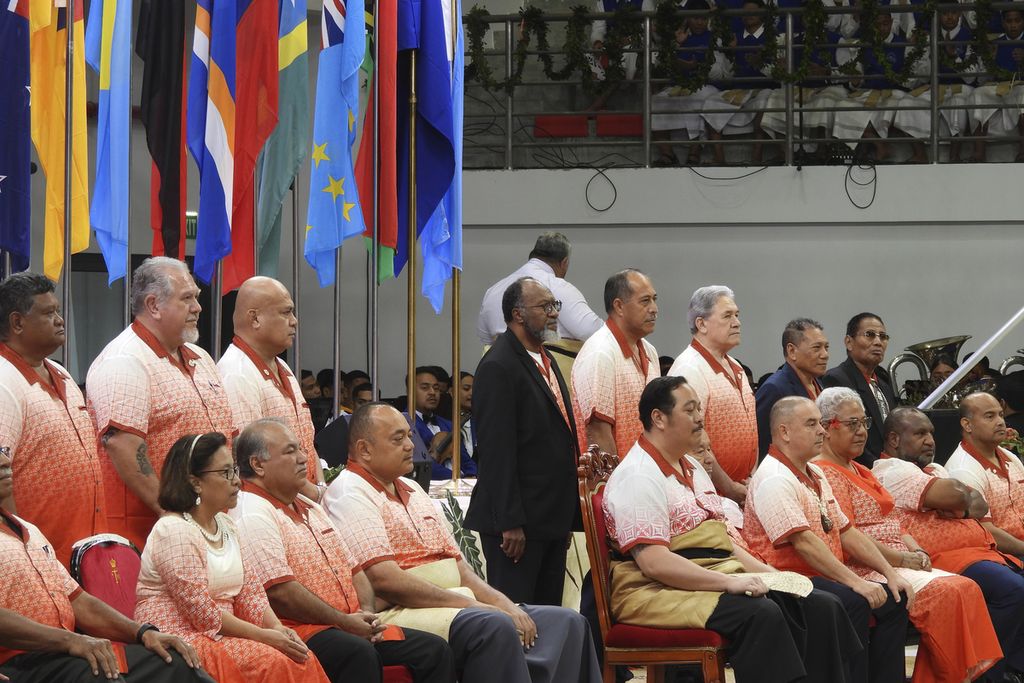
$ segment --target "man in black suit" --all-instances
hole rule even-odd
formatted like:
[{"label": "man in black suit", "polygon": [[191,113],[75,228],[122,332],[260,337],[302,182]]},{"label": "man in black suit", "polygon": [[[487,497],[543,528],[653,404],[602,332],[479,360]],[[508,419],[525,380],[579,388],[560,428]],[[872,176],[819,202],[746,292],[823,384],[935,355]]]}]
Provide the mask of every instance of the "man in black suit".
[{"label": "man in black suit", "polygon": [[797,318],[787,323],[782,336],[782,345],[786,362],[758,387],[755,396],[759,443],[759,459],[765,456],[771,443],[770,416],[772,408],[779,399],[789,396],[806,396],[814,401],[822,388],[818,380],[826,373],[829,356],[829,343],[824,333],[822,323],[808,318]]},{"label": "man in black suit", "polygon": [[543,346],[543,342],[557,334],[558,303],[548,288],[530,277],[514,281],[503,294],[502,308],[507,328],[496,340],[477,368],[473,392],[473,417],[477,438],[478,479],[464,524],[480,533],[489,583],[517,603],[561,605],[568,537],[580,517],[575,481],[578,444],[568,388],[551,354]]},{"label": "man in black suit", "polygon": [[884,323],[878,315],[864,311],[849,320],[844,341],[848,357],[843,363],[827,372],[821,379],[822,387],[844,386],[857,391],[872,422],[864,452],[856,461],[870,468],[873,462],[879,458],[884,449],[883,424],[892,409],[898,406],[888,371],[882,366],[889,339]]}]

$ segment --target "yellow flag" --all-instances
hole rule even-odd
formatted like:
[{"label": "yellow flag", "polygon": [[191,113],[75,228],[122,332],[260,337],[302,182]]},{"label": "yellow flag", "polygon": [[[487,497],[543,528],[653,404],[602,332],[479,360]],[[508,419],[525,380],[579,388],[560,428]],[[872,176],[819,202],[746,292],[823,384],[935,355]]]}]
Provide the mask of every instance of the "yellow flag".
[{"label": "yellow flag", "polygon": [[[31,122],[32,136],[46,181],[44,257],[44,272],[52,280],[57,281],[61,274],[64,250],[65,114],[66,92],[65,88],[67,24],[65,7],[57,8],[52,0],[31,0],[30,13],[32,24],[31,47]],[[71,251],[78,254],[89,246],[88,170],[87,149],[84,19],[83,0],[75,2],[73,74],[74,83],[72,120],[73,124],[71,178]]]}]

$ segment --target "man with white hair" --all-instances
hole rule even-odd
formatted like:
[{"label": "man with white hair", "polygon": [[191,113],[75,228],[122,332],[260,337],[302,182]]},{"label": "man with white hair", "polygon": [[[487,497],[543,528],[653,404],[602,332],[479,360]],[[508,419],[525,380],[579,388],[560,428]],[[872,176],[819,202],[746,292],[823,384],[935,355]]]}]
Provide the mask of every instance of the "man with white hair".
[{"label": "man with white hair", "polygon": [[199,290],[184,263],[166,256],[146,259],[134,273],[131,286],[133,323],[105,347],[90,367],[86,380],[88,405],[106,456],[101,458],[110,531],[121,534],[142,548],[156,519],[163,512],[158,503],[159,473],[170,446],[183,434],[216,431],[231,435],[233,430],[231,410],[216,367],[209,355],[194,343],[198,341]]},{"label": "man with white hair", "polygon": [[720,468],[713,480],[720,494],[741,503],[746,495],[745,485],[756,465],[758,453],[758,432],[754,394],[740,363],[728,355],[741,341],[741,326],[738,307],[732,289],[721,285],[700,287],[692,294],[687,315],[692,340],[689,346],[679,355],[669,371],[670,376],[683,375],[696,393],[705,412],[705,427]]}]

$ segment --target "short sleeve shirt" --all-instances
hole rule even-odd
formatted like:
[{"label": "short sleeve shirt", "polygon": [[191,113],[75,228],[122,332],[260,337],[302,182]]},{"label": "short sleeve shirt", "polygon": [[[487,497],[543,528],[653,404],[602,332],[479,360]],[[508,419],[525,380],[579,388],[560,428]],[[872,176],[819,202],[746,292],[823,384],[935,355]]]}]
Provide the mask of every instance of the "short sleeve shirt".
[{"label": "short sleeve shirt", "polygon": [[[789,540],[794,533],[809,530],[821,539],[841,562],[845,560],[839,535],[850,526],[850,522],[841,509],[825,476],[815,464],[809,462],[806,467],[810,480],[818,485],[820,493],[803,481],[786,457],[772,448],[751,479],[744,509],[744,524],[742,535],[749,548],[776,569],[793,571],[810,576],[817,574],[795,550]],[[827,533],[824,529],[818,499],[823,503],[833,528]]]},{"label": "short sleeve shirt", "polygon": [[[209,355],[198,346],[186,343],[180,347],[181,360],[167,353],[153,334],[137,320],[106,346],[90,367],[87,377],[88,404],[100,437],[112,428],[134,434],[144,439],[153,469],[159,474],[170,447],[183,435],[219,431],[230,437],[233,433],[233,422],[229,402],[216,367]],[[125,534],[141,548],[155,519],[151,510],[129,492],[108,457],[102,457],[101,463],[112,531]]]},{"label": "short sleeve shirt", "polygon": [[643,431],[639,416],[639,399],[647,384],[660,375],[656,349],[643,338],[632,349],[619,329],[610,319],[604,326],[587,339],[578,354],[572,368],[573,403],[579,435],[581,452],[585,452],[588,446],[585,426],[596,419],[612,425],[617,452],[620,458],[625,457]]},{"label": "short sleeve shirt", "polygon": [[998,467],[992,464],[965,442],[961,443],[946,463],[946,468],[950,475],[982,493],[990,508],[990,522],[1019,539],[1024,540],[1024,466],[1016,455],[997,446]]},{"label": "short sleeve shirt", "polygon": [[[0,607],[10,610],[45,626],[74,631],[76,622],[71,602],[82,591],[57,558],[52,545],[37,527],[0,509]],[[22,652],[0,646],[0,664]]]},{"label": "short sleeve shirt", "polygon": [[738,362],[727,356],[728,367],[724,367],[695,338],[675,361],[668,374],[672,376],[684,376],[699,397],[704,410],[704,426],[719,464],[734,482],[746,480],[753,471],[758,459],[758,437],[755,398],[745,374]]},{"label": "short sleeve shirt", "polygon": [[13,471],[14,497],[19,514],[36,523],[53,543],[60,561],[68,567],[72,545],[75,541],[106,530],[105,500],[94,425],[87,410],[84,397],[71,376],[63,367],[49,360],[43,362],[52,384],[45,383],[20,355],[0,342],[0,445],[10,446]]},{"label": "short sleeve shirt", "polygon": [[300,385],[285,363],[279,359],[275,359],[279,376],[275,376],[272,370],[249,345],[236,336],[217,364],[229,401],[234,422],[234,431],[239,432],[252,422],[263,418],[274,417],[283,419],[298,439],[303,452],[307,455],[307,479],[316,484],[319,461],[314,444],[314,429],[308,405],[302,396]]},{"label": "short sleeve shirt", "polygon": [[669,546],[672,537],[691,531],[708,519],[726,520],[721,502],[709,477],[701,465],[687,455],[679,462],[683,469],[682,474],[672,466],[658,449],[642,435],[638,442],[611,475],[605,489],[603,502],[609,536],[621,553],[627,553],[636,545],[658,545]]},{"label": "short sleeve shirt", "polygon": [[461,559],[461,552],[445,522],[429,497],[414,481],[399,477],[394,483],[397,495],[387,489],[359,464],[350,461],[349,465],[329,486],[323,502],[327,512],[359,565],[365,568],[384,561],[394,561],[404,570],[448,558]]},{"label": "short sleeve shirt", "polygon": [[[237,505],[230,513],[235,520],[240,533],[244,561],[266,589],[278,584],[294,580],[335,609],[344,613],[354,613],[360,606],[352,578],[360,569],[326,514],[318,505],[306,502],[300,497],[287,506],[259,487],[245,481]],[[300,624],[282,619],[285,624],[294,627]],[[315,632],[302,634],[305,640]]]}]

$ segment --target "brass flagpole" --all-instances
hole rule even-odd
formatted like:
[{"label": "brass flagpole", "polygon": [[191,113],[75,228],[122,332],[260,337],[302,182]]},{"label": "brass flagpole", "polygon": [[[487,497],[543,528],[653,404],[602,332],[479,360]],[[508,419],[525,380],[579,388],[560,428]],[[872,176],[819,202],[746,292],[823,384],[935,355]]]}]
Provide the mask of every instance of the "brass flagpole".
[{"label": "brass flagpole", "polygon": [[415,288],[416,261],[415,256],[416,236],[416,117],[417,105],[416,82],[416,50],[410,50],[409,133],[408,209],[407,264],[406,272],[407,276],[407,408],[411,424],[415,425],[416,414],[415,397],[416,313]]},{"label": "brass flagpole", "polygon": [[[66,32],[65,97],[65,157],[64,180],[64,229],[62,287],[62,312],[66,329],[71,328],[71,272],[72,194],[71,190],[73,155],[74,54],[75,50],[74,35],[75,0],[66,0]],[[61,348],[61,364],[70,371],[69,363],[70,355],[69,344],[65,343]]]},{"label": "brass flagpole", "polygon": [[[452,491],[458,496],[465,488],[461,481],[461,455],[462,435],[461,410],[461,270],[457,267],[452,267],[452,312],[451,316],[452,354],[452,372],[451,376],[452,398]],[[458,0],[451,0],[451,10],[453,70],[455,62],[455,51],[458,47],[458,36],[461,20]],[[454,70],[451,75],[454,81]]]}]

